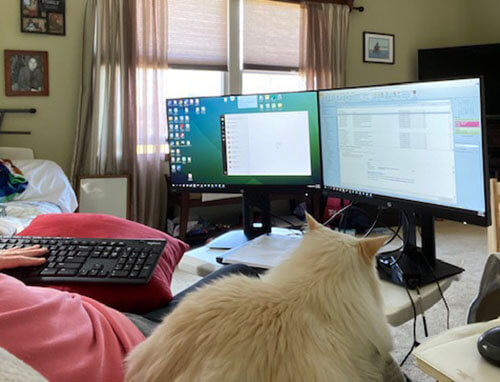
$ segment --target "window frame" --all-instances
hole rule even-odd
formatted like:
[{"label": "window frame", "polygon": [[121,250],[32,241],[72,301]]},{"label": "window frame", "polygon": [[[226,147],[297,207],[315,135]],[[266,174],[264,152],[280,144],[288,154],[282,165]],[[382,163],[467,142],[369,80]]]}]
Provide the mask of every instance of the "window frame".
[{"label": "window frame", "polygon": [[[228,56],[227,71],[223,71],[223,90],[224,94],[243,94],[243,76],[244,72],[263,73],[269,74],[273,72],[277,74],[289,74],[299,72],[293,68],[283,67],[278,68],[260,67],[256,66],[251,68],[244,68],[243,61],[243,0],[227,0],[228,9],[227,16],[228,17],[227,24],[227,42]],[[220,70],[220,68],[203,67],[194,65],[172,65],[168,68],[182,70]]]}]

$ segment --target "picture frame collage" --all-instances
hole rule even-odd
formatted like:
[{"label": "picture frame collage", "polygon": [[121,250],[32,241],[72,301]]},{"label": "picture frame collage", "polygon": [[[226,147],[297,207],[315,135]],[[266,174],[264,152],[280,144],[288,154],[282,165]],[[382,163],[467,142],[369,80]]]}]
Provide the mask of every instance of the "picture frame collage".
[{"label": "picture frame collage", "polygon": [[65,10],[65,0],[20,0],[21,10],[21,32],[26,33],[32,33],[56,35],[66,35]]}]

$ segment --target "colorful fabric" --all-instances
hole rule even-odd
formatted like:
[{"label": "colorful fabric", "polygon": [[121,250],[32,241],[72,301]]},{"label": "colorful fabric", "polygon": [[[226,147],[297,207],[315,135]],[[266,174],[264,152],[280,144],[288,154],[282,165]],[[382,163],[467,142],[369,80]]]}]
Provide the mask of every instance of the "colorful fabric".
[{"label": "colorful fabric", "polygon": [[28,185],[28,182],[21,171],[9,160],[4,159],[0,159],[0,203],[9,201],[13,199],[25,191]]}]

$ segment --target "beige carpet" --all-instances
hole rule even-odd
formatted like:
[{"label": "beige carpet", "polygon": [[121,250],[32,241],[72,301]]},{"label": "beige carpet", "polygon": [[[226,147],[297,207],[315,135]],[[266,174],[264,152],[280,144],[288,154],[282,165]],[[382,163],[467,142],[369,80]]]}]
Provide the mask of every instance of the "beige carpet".
[{"label": "beige carpet", "polygon": [[[446,221],[436,223],[436,230],[437,254],[439,259],[461,266],[466,270],[461,276],[459,281],[453,283],[445,293],[451,311],[450,318],[450,327],[457,327],[465,324],[468,307],[476,295],[485,262],[488,255],[487,250],[486,228]],[[392,330],[394,341],[394,348],[393,356],[399,364],[410,348],[413,340],[413,325],[411,321]],[[443,303],[440,302],[425,313],[430,336],[446,331],[446,311]],[[184,289],[197,281],[200,277],[177,269],[174,274],[172,287],[174,294]],[[433,381],[414,366],[414,359],[411,355],[403,367],[403,371],[414,381]],[[417,339],[421,342],[425,340],[421,317],[417,322]]]},{"label": "beige carpet", "polygon": [[[480,280],[487,257],[487,243],[486,228],[446,221],[436,223],[437,238],[436,236],[437,255],[439,259],[464,267],[465,271],[460,277],[459,281],[452,283],[451,287],[444,293],[450,309],[450,328],[465,325],[469,306],[477,294]],[[392,330],[394,342],[394,358],[399,363],[407,353],[413,341],[413,323],[409,322]],[[430,336],[438,334],[446,329],[446,310],[443,303],[440,302],[426,312],[427,324]],[[414,381],[434,381],[414,366],[414,357],[410,356],[403,367],[403,371]],[[417,340],[423,342],[425,338],[421,317],[417,321]]]}]

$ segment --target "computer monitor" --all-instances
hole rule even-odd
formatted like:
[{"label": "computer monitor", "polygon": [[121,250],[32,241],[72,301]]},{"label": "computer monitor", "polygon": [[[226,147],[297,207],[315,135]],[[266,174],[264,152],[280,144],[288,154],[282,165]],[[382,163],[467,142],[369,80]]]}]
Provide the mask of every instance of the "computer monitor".
[{"label": "computer monitor", "polygon": [[[244,219],[249,215],[249,200],[264,211],[269,209],[268,192],[290,192],[296,190],[321,189],[320,145],[317,94],[313,91],[284,93],[167,99],[168,136],[170,151],[170,175],[171,185],[174,189],[195,192],[242,192],[244,196]],[[270,231],[270,219],[267,213],[263,231]]]},{"label": "computer monitor", "polygon": [[[379,258],[378,267],[383,277],[400,284],[422,285],[463,270],[435,259],[434,216],[485,226],[489,225],[489,210],[487,181],[486,138],[483,114],[482,84],[480,78],[463,79],[320,91],[319,98],[321,129],[323,180],[325,189],[341,197],[400,209],[405,212],[405,247],[403,253],[391,253]],[[420,249],[416,243],[416,224],[421,226],[422,245]]]}]

